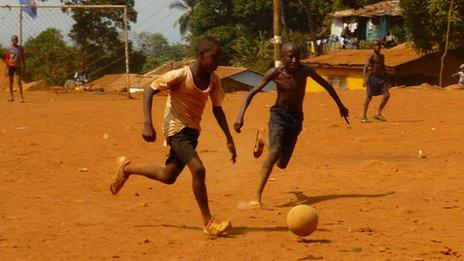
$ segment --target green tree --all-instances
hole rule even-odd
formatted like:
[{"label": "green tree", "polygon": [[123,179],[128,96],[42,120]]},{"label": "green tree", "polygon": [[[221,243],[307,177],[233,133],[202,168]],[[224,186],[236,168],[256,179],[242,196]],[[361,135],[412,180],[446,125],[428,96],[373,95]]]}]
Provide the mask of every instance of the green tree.
[{"label": "green tree", "polygon": [[143,32],[136,35],[136,41],[141,53],[146,57],[146,59],[143,65],[142,72],[144,73],[149,71],[168,61],[175,60],[180,60],[186,56],[186,49],[184,45],[177,43],[172,45],[162,33],[155,33]]},{"label": "green tree", "polygon": [[3,60],[4,60],[5,56],[6,48],[1,45],[3,44],[0,44],[0,59]]},{"label": "green tree", "polygon": [[73,71],[75,66],[75,53],[72,47],[67,46],[60,32],[56,28],[51,28],[44,31],[34,38],[30,38],[24,45],[27,55],[26,63],[27,73],[25,80],[29,81],[42,80],[49,85],[62,85],[68,78]]},{"label": "green tree", "polygon": [[273,46],[269,38],[264,36],[262,33],[258,35],[253,37],[247,36],[239,36],[233,43],[232,47],[236,54],[232,61],[234,64],[244,66],[252,70],[260,72],[264,72],[272,66],[273,62]]},{"label": "green tree", "polygon": [[[97,78],[105,74],[125,72],[125,47],[123,39],[124,21],[124,12],[120,9],[73,9],[68,11],[76,22],[72,27],[69,35],[79,51],[79,60],[83,60],[89,68],[90,72],[92,78]],[[128,18],[129,22],[135,23],[137,19],[137,14],[134,8],[135,0],[117,0],[110,3],[116,5],[128,5]],[[136,72],[143,66],[137,66],[143,58],[139,53],[133,51],[132,44],[129,42],[130,64],[135,66],[131,71]],[[85,5],[91,5],[108,4],[108,0],[61,0],[64,4]]]},{"label": "green tree", "polygon": [[[211,36],[217,38],[223,46],[226,64],[235,63],[262,71],[267,69],[268,64],[272,63],[272,49],[271,40],[273,36],[273,0],[204,0],[196,2],[193,13],[189,13],[189,27],[191,35],[185,37],[189,44],[189,54],[194,57],[196,44],[202,36]],[[352,8],[358,8],[368,4],[379,2],[378,0],[282,0],[283,18],[283,41],[291,39],[306,45],[307,40],[314,40],[330,29],[329,13],[339,9]]]},{"label": "green tree", "polygon": [[177,22],[177,25],[179,25],[180,34],[185,35],[188,30],[190,29],[193,15],[195,10],[197,6],[201,1],[202,0],[175,0],[170,4],[170,8],[173,9],[177,9],[183,11],[184,11],[184,15],[180,16]]},{"label": "green tree", "polygon": [[142,73],[144,74],[148,72],[153,70],[158,67],[162,64],[162,62],[159,58],[152,56],[146,56],[146,60],[143,65]]},{"label": "green tree", "polygon": [[169,46],[169,41],[167,39],[163,34],[159,33],[140,32],[137,36],[137,41],[139,46],[141,46],[141,50],[142,50],[144,54],[160,58],[164,56],[168,50],[170,45]]},{"label": "green tree", "polygon": [[[425,53],[429,53],[437,51],[443,53],[445,46],[445,39],[447,27],[448,13],[450,6],[450,0],[432,0],[428,1],[418,0],[402,0],[401,5],[405,22],[406,34],[408,39],[414,43],[414,47]],[[451,15],[451,22],[449,44],[451,50],[464,50],[464,18],[464,0],[455,0]]]}]

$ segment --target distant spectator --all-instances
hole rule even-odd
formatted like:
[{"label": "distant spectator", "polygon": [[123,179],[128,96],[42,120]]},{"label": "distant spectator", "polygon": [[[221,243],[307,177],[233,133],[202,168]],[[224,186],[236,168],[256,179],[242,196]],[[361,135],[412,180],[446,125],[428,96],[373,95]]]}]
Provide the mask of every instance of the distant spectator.
[{"label": "distant spectator", "polygon": [[[378,111],[374,116],[374,119],[381,121],[387,121],[382,115],[382,111],[385,106],[389,100],[390,96],[388,88],[387,75],[385,64],[385,58],[383,54],[381,54],[382,45],[380,41],[376,41],[373,47],[374,53],[370,57],[365,65],[364,70],[364,85],[367,89],[367,93],[366,98],[364,103],[363,114],[361,120],[362,123],[366,123],[370,122],[367,117],[367,112],[369,104],[371,101],[373,96],[383,95],[383,98],[379,106]],[[370,67],[370,72],[368,76],[367,72]]]},{"label": "distant spectator", "polygon": [[90,82],[90,78],[88,72],[88,70],[83,61],[79,62],[79,69],[75,72],[74,79],[75,82],[80,84],[83,85],[85,91],[86,90],[89,88],[86,85]]},{"label": "distant spectator", "polygon": [[458,84],[459,85],[463,87],[464,87],[464,64],[461,64],[460,68],[459,66],[459,71],[451,76],[455,77],[459,77]]},{"label": "distant spectator", "polygon": [[8,78],[9,86],[9,96],[8,101],[14,101],[13,89],[14,79],[17,75],[17,79],[20,93],[20,98],[21,98],[20,102],[24,102],[23,92],[22,85],[22,73],[25,73],[25,54],[22,46],[18,45],[18,36],[14,35],[11,38],[11,46],[8,47],[5,54],[5,73]]}]

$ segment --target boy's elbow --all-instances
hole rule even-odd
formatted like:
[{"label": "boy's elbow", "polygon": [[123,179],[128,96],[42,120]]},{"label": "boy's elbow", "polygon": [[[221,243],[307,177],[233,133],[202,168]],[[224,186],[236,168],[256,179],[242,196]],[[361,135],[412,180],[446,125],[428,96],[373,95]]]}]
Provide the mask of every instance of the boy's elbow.
[{"label": "boy's elbow", "polygon": [[212,109],[212,110],[214,114],[219,113],[223,111],[222,106],[214,106],[213,104]]},{"label": "boy's elbow", "polygon": [[145,88],[144,94],[149,96],[150,95],[152,96],[153,95],[158,92],[157,91],[157,90],[152,89],[154,88],[149,87],[147,88]]}]

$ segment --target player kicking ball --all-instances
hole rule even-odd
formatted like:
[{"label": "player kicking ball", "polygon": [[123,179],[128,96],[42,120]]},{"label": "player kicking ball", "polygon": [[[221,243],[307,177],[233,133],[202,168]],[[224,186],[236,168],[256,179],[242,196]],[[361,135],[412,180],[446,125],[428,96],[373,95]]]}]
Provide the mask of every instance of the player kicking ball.
[{"label": "player kicking ball", "polygon": [[[266,84],[273,80],[277,85],[277,99],[275,105],[271,107],[270,111],[269,128],[269,154],[262,167],[261,174],[261,179],[257,189],[251,201],[247,202],[245,206],[240,205],[239,208],[253,208],[260,207],[263,191],[274,165],[282,169],[286,168],[291,157],[296,144],[297,138],[302,129],[303,115],[302,109],[306,86],[306,78],[310,77],[327,90],[330,95],[339,107],[340,114],[348,123],[348,110],[343,104],[332,86],[312,69],[309,67],[300,63],[300,58],[301,50],[297,43],[293,42],[288,42],[283,45],[281,53],[281,58],[283,63],[283,67],[273,68],[266,72],[262,79],[245,97],[239,113],[234,125],[235,132],[241,133],[241,129],[244,124],[244,115],[247,108],[256,94],[261,91]],[[256,138],[254,152],[255,158],[260,156],[266,142],[262,131],[258,131]]]},{"label": "player kicking ball", "polygon": [[195,63],[178,70],[171,71],[162,76],[151,84],[151,88],[147,88],[144,93],[144,107],[145,125],[142,135],[147,142],[154,142],[156,138],[156,133],[153,127],[152,118],[152,105],[153,95],[165,90],[170,90],[166,105],[163,129],[163,133],[167,143],[170,147],[170,153],[164,166],[154,165],[143,165],[132,162],[124,158],[120,159],[118,168],[113,178],[110,189],[113,194],[117,194],[131,175],[140,175],[167,184],[173,184],[186,165],[192,174],[192,185],[194,194],[203,218],[204,232],[213,236],[219,236],[231,229],[231,222],[221,220],[212,216],[209,208],[207,190],[205,182],[206,170],[196,150],[200,131],[200,122],[207,101],[210,97],[213,107],[213,113],[218,123],[226,136],[228,148],[231,154],[232,163],[236,161],[236,149],[221,105],[225,95],[218,78],[214,73],[218,66],[222,51],[218,42],[211,38],[205,38],[200,41],[198,48],[198,56]]}]

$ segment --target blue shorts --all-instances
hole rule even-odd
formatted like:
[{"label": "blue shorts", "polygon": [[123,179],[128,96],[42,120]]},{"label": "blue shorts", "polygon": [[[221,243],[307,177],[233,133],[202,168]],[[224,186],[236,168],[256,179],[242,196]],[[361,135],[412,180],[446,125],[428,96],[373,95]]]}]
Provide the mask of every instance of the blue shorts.
[{"label": "blue shorts", "polygon": [[367,95],[370,96],[377,96],[382,95],[388,91],[388,83],[385,77],[382,77],[371,74],[368,79],[367,86]]},{"label": "blue shorts", "polygon": [[269,132],[269,142],[270,150],[274,150],[278,151],[279,155],[278,161],[280,166],[286,166],[290,159],[294,150],[296,144],[297,138],[302,129],[303,115],[303,111],[292,111],[275,105],[270,109]]}]

